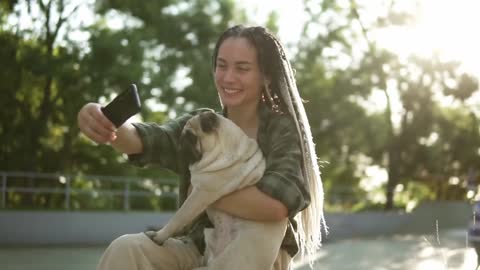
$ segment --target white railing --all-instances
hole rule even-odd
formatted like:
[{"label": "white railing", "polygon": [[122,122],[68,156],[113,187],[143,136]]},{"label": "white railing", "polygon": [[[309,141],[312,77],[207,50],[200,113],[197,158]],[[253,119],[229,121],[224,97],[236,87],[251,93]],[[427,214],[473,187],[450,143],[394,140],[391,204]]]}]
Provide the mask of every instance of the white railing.
[{"label": "white railing", "polygon": [[[130,198],[134,196],[141,197],[161,196],[176,197],[178,193],[178,181],[172,178],[164,178],[152,180],[151,178],[144,178],[125,176],[117,176],[83,175],[84,174],[74,175],[51,173],[25,172],[10,172],[0,171],[1,180],[0,193],[1,200],[0,203],[0,208],[7,209],[7,196],[9,192],[24,193],[62,194],[65,196],[64,207],[67,211],[71,209],[71,201],[72,193],[77,194],[92,194],[118,196],[123,196],[123,209],[126,211],[130,210]],[[123,189],[92,189],[72,188],[71,184],[77,177],[87,181],[102,181],[119,182],[123,183]],[[25,179],[36,181],[43,179],[54,182],[55,180],[64,186],[62,188],[54,187],[28,187],[14,185],[19,180],[27,180]],[[142,190],[131,190],[132,183],[140,184],[147,183]]]}]

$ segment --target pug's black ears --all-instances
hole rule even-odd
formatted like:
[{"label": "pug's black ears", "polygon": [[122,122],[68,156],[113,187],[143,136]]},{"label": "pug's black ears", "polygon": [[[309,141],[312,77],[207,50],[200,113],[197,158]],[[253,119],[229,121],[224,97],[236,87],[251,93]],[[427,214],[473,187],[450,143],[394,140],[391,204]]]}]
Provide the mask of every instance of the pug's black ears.
[{"label": "pug's black ears", "polygon": [[209,112],[211,111],[207,112],[204,112],[199,115],[200,119],[200,125],[203,132],[208,133],[212,131],[216,128],[217,128],[219,123],[218,121],[218,117],[215,112]]}]

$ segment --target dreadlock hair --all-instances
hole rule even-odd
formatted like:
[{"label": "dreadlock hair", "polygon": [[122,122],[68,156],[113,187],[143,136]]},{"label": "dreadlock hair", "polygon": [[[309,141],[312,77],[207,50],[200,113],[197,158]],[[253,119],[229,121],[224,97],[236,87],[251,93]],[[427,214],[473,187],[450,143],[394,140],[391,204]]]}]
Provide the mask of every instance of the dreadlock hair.
[{"label": "dreadlock hair", "polygon": [[263,27],[248,27],[237,25],[226,30],[219,38],[216,44],[213,55],[213,67],[215,71],[219,48],[225,39],[232,37],[240,37],[245,38],[256,48],[258,61],[260,70],[269,83],[263,90],[262,101],[274,111],[282,113],[289,113],[295,121],[300,140],[303,158],[302,171],[306,185],[310,192],[310,203],[308,207],[296,215],[297,227],[296,235],[302,257],[307,255],[311,266],[313,262],[313,256],[321,245],[322,229],[327,230],[323,212],[323,202],[324,198],[323,189],[318,163],[310,127],[302,101],[297,88],[293,72],[282,45],[276,37]]}]

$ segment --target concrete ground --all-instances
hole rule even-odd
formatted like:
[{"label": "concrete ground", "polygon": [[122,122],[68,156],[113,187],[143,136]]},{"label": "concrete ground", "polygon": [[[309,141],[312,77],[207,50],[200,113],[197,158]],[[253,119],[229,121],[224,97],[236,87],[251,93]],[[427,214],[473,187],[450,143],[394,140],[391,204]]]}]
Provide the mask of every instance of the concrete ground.
[{"label": "concrete ground", "polygon": [[[475,269],[476,257],[474,250],[466,245],[466,233],[464,229],[442,232],[438,235],[408,235],[359,239],[351,239],[326,243],[318,255],[313,269],[320,270],[367,270],[386,270],[403,269],[414,270],[435,269],[464,270]],[[66,247],[0,247],[0,269],[5,270],[84,270],[93,269],[106,246],[82,247]],[[306,270],[308,266],[297,263],[295,269]]]},{"label": "concrete ground", "polygon": [[[423,270],[427,269],[444,270],[474,270],[476,266],[476,255],[474,249],[466,245],[466,230],[451,230],[444,233],[440,233],[438,237],[435,235],[422,236],[416,235],[408,235],[389,237],[383,237],[364,239],[352,239],[336,242],[332,244],[326,244],[320,252],[314,265],[314,270],[368,270]],[[296,269],[301,270],[307,270],[307,266],[297,265]]]}]

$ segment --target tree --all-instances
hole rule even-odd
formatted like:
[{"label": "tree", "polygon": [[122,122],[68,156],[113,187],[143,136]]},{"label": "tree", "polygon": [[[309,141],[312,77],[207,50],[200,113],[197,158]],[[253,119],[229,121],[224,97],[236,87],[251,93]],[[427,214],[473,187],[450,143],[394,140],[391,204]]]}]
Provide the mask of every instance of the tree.
[{"label": "tree", "polygon": [[[0,4],[0,55],[3,64],[0,68],[0,78],[4,80],[0,90],[2,110],[0,129],[1,149],[0,170],[99,174],[162,175],[156,170],[138,170],[119,160],[119,156],[109,146],[97,146],[79,134],[76,122],[77,111],[86,103],[100,101],[105,103],[132,82],[138,84],[144,104],[154,101],[166,104],[167,112],[156,111],[148,106],[143,107],[141,115],[147,121],[162,121],[168,112],[181,112],[189,109],[181,100],[196,105],[210,106],[217,101],[214,90],[203,92],[197,90],[211,88],[209,65],[212,45],[216,37],[226,26],[232,17],[234,6],[230,0],[213,3],[206,1],[166,1],[144,2],[132,1],[98,2],[96,11],[86,4],[88,10],[95,12],[99,19],[90,25],[82,26],[75,22],[79,8],[74,2],[60,0],[38,1],[12,1]],[[125,27],[118,29],[109,26],[112,12],[123,19]],[[178,74],[186,70],[184,75],[192,81],[184,87],[175,85]],[[83,33],[87,38],[82,42],[72,39],[69,34],[75,31]],[[25,183],[18,185],[35,186],[32,181],[25,179]],[[37,196],[33,196],[23,204],[31,204]],[[32,24],[21,24],[26,17]],[[18,23],[11,25],[7,17]]]},{"label": "tree", "polygon": [[[368,38],[368,31],[360,20],[355,2],[351,1],[352,12],[362,27],[363,35],[369,46],[369,50],[364,59],[364,64],[361,69],[372,67],[375,81],[366,82],[376,88],[384,91],[387,102],[385,117],[387,124],[386,159],[388,171],[388,179],[386,187],[386,200],[385,209],[392,209],[394,205],[394,190],[399,183],[418,179],[416,173],[420,168],[424,168],[429,161],[422,153],[425,150],[421,140],[435,133],[435,121],[445,122],[449,120],[442,117],[441,108],[435,98],[436,94],[452,92],[462,99],[467,99],[478,87],[478,82],[472,77],[467,74],[459,74],[459,63],[442,61],[438,54],[428,58],[413,56],[406,62],[401,61],[398,57],[389,52],[378,50],[374,42]],[[437,158],[433,161],[436,165],[437,173],[441,179],[446,179],[459,173],[444,170],[452,165],[452,160],[448,160],[448,155],[442,155],[442,158]],[[392,102],[391,91],[399,92],[401,108],[399,124],[394,122],[395,115],[392,111]],[[382,24],[376,27],[380,27],[387,23],[397,23],[398,18],[409,18],[408,14],[400,15],[391,10],[388,17],[381,20]],[[453,89],[448,85],[453,83],[457,86]],[[404,23],[408,19],[403,19],[399,22]],[[474,145],[478,145],[474,141],[470,141]]]},{"label": "tree", "polygon": [[[311,19],[305,27],[304,33],[295,62],[299,87],[302,91],[310,117],[317,146],[317,150],[322,160],[326,160],[330,163],[324,167],[323,172],[327,192],[335,193],[335,186],[358,186],[360,175],[356,170],[365,162],[370,165],[379,165],[388,169],[388,180],[385,189],[385,209],[393,209],[395,200],[395,190],[398,185],[419,181],[429,183],[418,176],[421,168],[428,167],[437,174],[442,174],[446,179],[458,175],[459,171],[443,170],[451,166],[462,168],[471,162],[461,157],[467,149],[459,147],[455,160],[445,155],[431,159],[435,150],[423,143],[428,137],[451,132],[453,127],[458,136],[455,140],[466,141],[464,133],[449,115],[436,98],[441,93],[453,93],[466,100],[478,87],[478,83],[469,76],[460,72],[457,63],[441,61],[439,57],[434,56],[429,59],[413,56],[405,62],[393,53],[379,48],[377,41],[370,39],[370,31],[393,24],[403,24],[411,18],[408,14],[396,12],[393,0],[387,7],[386,16],[373,20],[373,24],[365,24],[360,18],[361,7],[351,0],[349,6],[341,6],[337,1],[306,1],[307,10],[311,13]],[[385,111],[375,111],[368,107],[367,98],[375,91],[383,91],[386,102]],[[467,148],[478,149],[478,142],[469,139]],[[443,145],[459,145],[442,136]],[[470,133],[472,138],[479,133],[474,124]],[[395,112],[392,107],[394,102],[401,109]],[[473,121],[462,117],[462,123]],[[312,29],[324,29],[313,33]],[[428,184],[432,190],[436,189],[432,184]],[[356,195],[363,194],[357,190]],[[479,155],[470,151],[475,156]]]}]

